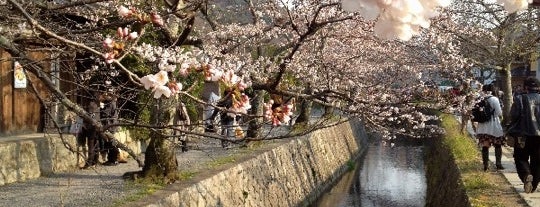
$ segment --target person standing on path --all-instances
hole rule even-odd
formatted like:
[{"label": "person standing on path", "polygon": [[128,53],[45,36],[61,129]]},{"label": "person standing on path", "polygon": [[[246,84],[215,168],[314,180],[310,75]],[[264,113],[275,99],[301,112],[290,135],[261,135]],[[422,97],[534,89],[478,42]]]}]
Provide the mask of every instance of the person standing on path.
[{"label": "person standing on path", "polygon": [[[221,140],[221,144],[223,148],[228,149],[230,148],[230,139],[234,138],[235,134],[235,130],[234,128],[236,121],[236,114],[230,113],[226,111],[215,110],[210,119],[214,119],[217,115],[221,113],[220,118],[220,124],[222,129],[220,134],[226,138],[226,140]],[[233,106],[233,96],[232,91],[225,90],[222,99],[218,101],[217,106],[221,107],[225,110],[227,110]]]},{"label": "person standing on path", "polygon": [[[94,126],[90,123],[84,119],[81,131],[79,135],[81,140],[86,140],[88,149],[88,153],[85,165],[81,168],[85,169],[93,166],[99,163],[99,152],[100,150],[99,137]],[[95,94],[88,103],[86,107],[87,112],[88,112],[90,117],[99,122],[100,116],[100,108],[98,103],[98,99]]]},{"label": "person standing on path", "polygon": [[527,193],[531,193],[535,191],[540,181],[540,96],[540,87],[537,79],[532,77],[526,79],[524,82],[525,93],[515,97],[514,102],[511,108],[511,117],[510,128],[508,129],[508,133],[518,137],[514,143],[514,161],[516,166],[516,170],[520,179],[524,184],[524,191]]},{"label": "person standing on path", "polygon": [[203,106],[203,109],[202,118],[204,126],[205,132],[216,132],[216,129],[214,125],[214,119],[215,117],[213,115],[216,110],[214,106],[211,106],[219,101],[220,97],[219,95],[220,91],[219,82],[215,81],[205,81],[203,87],[201,94],[201,97],[203,101],[207,102],[207,104]]},{"label": "person standing on path", "polygon": [[502,147],[505,143],[505,139],[503,129],[501,125],[500,118],[498,118],[502,116],[502,111],[499,99],[495,96],[492,95],[493,89],[493,84],[488,85],[483,85],[482,90],[486,96],[484,97],[488,103],[494,111],[492,116],[490,120],[482,123],[478,123],[476,127],[476,136],[478,140],[478,144],[482,147],[482,151],[483,170],[486,171],[489,169],[489,149],[492,144],[495,148],[496,168],[498,170],[504,169],[501,163],[502,151]]},{"label": "person standing on path", "polygon": [[[113,94],[109,93],[105,93],[100,96],[100,106],[101,108],[100,113],[101,123],[104,127],[108,127],[105,129],[113,134],[119,131],[117,126],[110,126],[116,124],[117,124],[118,117],[117,104],[117,98]],[[103,165],[113,166],[118,164],[118,159],[119,151],[118,147],[114,146],[113,140],[109,140],[105,137],[103,137],[104,143],[104,152],[106,152],[107,161]]]},{"label": "person standing on path", "polygon": [[[176,112],[173,121],[173,122],[175,126],[182,130],[189,130],[189,126],[191,123],[190,118],[185,105],[181,100],[176,109]],[[173,130],[173,135],[177,136],[177,138],[180,143],[182,152],[187,152],[188,150],[187,144],[188,140],[187,135],[186,133],[179,130]]]}]

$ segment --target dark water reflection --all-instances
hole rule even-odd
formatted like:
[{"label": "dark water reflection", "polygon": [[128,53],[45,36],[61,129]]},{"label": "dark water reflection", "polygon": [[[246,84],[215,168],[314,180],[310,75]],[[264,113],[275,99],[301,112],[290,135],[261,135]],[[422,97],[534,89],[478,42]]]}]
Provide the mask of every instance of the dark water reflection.
[{"label": "dark water reflection", "polygon": [[345,174],[342,178],[330,191],[326,193],[312,206],[325,207],[334,207],[338,206],[345,207],[355,206],[368,207],[419,207],[425,205],[426,188],[426,183],[423,159],[423,147],[420,143],[402,142],[391,146],[387,144],[379,142],[374,142],[368,148],[363,158],[358,161],[356,170]]}]

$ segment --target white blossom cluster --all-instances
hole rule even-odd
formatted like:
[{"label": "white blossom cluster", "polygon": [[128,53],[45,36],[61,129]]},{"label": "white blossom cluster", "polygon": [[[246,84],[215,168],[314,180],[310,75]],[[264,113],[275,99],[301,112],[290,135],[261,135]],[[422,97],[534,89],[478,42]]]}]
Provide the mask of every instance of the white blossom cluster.
[{"label": "white blossom cluster", "polygon": [[150,62],[158,62],[158,68],[163,71],[172,72],[176,71],[177,68],[180,74],[187,75],[189,67],[200,67],[201,64],[199,59],[202,58],[202,51],[194,47],[188,49],[177,47],[165,48],[143,43],[133,48],[133,51],[138,55]]},{"label": "white blossom cluster", "polygon": [[504,6],[505,10],[509,12],[510,13],[527,9],[529,4],[533,2],[533,0],[497,0],[497,4],[498,3]]},{"label": "white blossom cluster", "polygon": [[[428,28],[430,25],[430,19],[438,15],[437,10],[438,7],[446,7],[451,4],[451,0],[342,0],[342,6],[345,11],[358,12],[367,20],[377,20],[374,31],[379,37],[386,39],[393,39],[410,40],[414,35],[418,35],[421,28]],[[496,0],[500,4],[510,13],[526,9],[533,0]]]}]

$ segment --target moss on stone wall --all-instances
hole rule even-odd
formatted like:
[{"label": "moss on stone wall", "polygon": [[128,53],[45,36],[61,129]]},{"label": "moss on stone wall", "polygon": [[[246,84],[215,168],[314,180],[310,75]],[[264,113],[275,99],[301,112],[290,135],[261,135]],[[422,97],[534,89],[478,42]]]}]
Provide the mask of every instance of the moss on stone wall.
[{"label": "moss on stone wall", "polygon": [[[426,206],[464,207],[467,206],[471,206],[462,182],[460,172],[455,158],[457,156],[463,159],[464,150],[468,149],[469,144],[466,143],[470,142],[462,136],[451,136],[450,131],[460,131],[454,129],[459,129],[457,124],[453,124],[447,120],[449,118],[443,116],[442,119],[443,120],[442,124],[448,133],[444,136],[436,137],[426,141],[426,152],[424,157],[426,168],[427,185]],[[473,152],[477,152],[477,150],[472,150]]]}]

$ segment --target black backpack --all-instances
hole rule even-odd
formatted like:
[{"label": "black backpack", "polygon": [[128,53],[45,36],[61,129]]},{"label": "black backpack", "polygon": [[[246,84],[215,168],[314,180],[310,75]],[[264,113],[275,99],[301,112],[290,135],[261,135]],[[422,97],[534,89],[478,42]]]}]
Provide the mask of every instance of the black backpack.
[{"label": "black backpack", "polygon": [[472,121],[475,122],[482,123],[490,121],[492,119],[494,112],[495,109],[493,109],[487,100],[493,96],[488,96],[486,97],[485,97],[477,103],[475,105],[472,110]]}]

